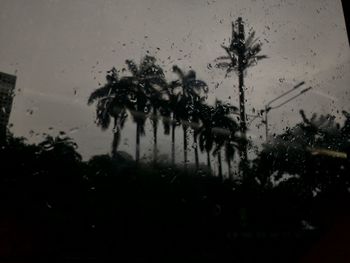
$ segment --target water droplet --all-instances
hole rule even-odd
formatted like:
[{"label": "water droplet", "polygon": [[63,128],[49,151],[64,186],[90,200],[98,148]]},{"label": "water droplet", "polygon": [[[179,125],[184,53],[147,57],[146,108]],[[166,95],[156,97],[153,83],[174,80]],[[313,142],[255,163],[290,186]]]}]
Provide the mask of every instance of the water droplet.
[{"label": "water droplet", "polygon": [[34,112],[34,110],[30,109],[29,108],[26,112],[26,115],[32,115]]}]

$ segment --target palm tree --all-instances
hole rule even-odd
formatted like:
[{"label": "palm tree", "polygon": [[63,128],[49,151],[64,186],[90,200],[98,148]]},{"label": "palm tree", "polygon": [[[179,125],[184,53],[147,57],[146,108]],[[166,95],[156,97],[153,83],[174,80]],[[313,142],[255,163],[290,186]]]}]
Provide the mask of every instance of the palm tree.
[{"label": "palm tree", "polygon": [[303,110],[301,110],[300,113],[302,117],[303,121],[299,126],[300,127],[299,134],[297,128],[294,132],[297,136],[297,140],[303,140],[301,144],[307,145],[310,148],[319,147],[332,150],[340,150],[345,145],[342,130],[346,125],[341,129],[339,124],[335,120],[335,116],[329,115],[331,114],[316,116],[318,115],[314,113],[311,118],[307,118]]},{"label": "palm tree", "polygon": [[239,149],[240,141],[242,138],[238,136],[237,135],[237,128],[236,132],[235,130],[231,131],[229,136],[225,142],[224,149],[225,147],[225,159],[227,163],[228,167],[228,175],[230,180],[234,179],[233,178],[231,168],[231,162],[233,161],[236,150],[237,149]]},{"label": "palm tree", "polygon": [[[153,160],[155,164],[157,160],[157,154],[158,150],[157,145],[157,141],[158,125],[159,113],[160,115],[162,110],[165,106],[167,101],[166,99],[167,85],[164,80],[161,87],[160,85],[158,90],[156,89],[152,90],[152,92],[149,96],[150,101],[152,109],[151,124],[152,122],[153,132]],[[169,132],[166,128],[164,133],[168,134]],[[164,120],[163,123],[164,125]]]},{"label": "palm tree", "polygon": [[182,91],[179,96],[176,111],[176,116],[182,120],[183,127],[184,153],[184,165],[186,170],[188,161],[187,154],[187,133],[190,122],[192,117],[194,113],[194,105],[199,102],[203,99],[202,92],[206,93],[208,92],[208,88],[207,84],[203,81],[196,79],[196,74],[194,70],[190,70],[186,75],[178,66],[174,65],[173,70],[178,76],[180,85],[182,89]]},{"label": "palm tree", "polygon": [[207,105],[204,102],[206,97],[202,97],[198,99],[200,100],[194,102],[193,107],[193,111],[191,115],[191,127],[193,131],[193,145],[195,156],[195,161],[196,169],[200,168],[199,167],[199,156],[198,149],[199,148],[198,138],[200,134],[201,130],[201,128],[206,120],[207,116],[206,116],[208,109]]},{"label": "palm tree", "polygon": [[[213,154],[218,156],[219,177],[223,179],[222,170],[221,149],[225,146],[227,151],[226,154],[227,156],[231,157],[231,152],[238,138],[236,135],[239,130],[239,126],[238,125],[231,115],[237,111],[237,108],[228,104],[223,104],[221,101],[217,100],[213,112],[212,117],[212,121],[214,136],[215,148]],[[228,161],[229,168],[230,170],[230,158],[226,159]]]},{"label": "palm tree", "polygon": [[[152,102],[154,102],[156,95],[162,88],[166,86],[166,83],[163,71],[156,63],[156,59],[150,56],[146,56],[142,59],[139,67],[131,60],[126,60],[126,63],[130,72],[131,72],[132,76],[126,77],[129,81],[130,85],[132,102],[130,107],[133,118],[136,123],[136,150],[135,158],[138,163],[140,156],[140,137],[146,133],[144,129],[146,117],[152,108]],[[154,153],[157,153],[157,133],[158,121],[152,121],[154,133]],[[154,105],[153,110],[153,114],[158,113],[158,106]],[[154,101],[150,101],[152,97]]]},{"label": "palm tree", "polygon": [[[232,22],[232,37],[229,46],[222,46],[226,53],[226,56],[217,57],[217,67],[219,68],[226,69],[226,78],[230,72],[235,71],[237,72],[239,80],[239,94],[240,128],[242,136],[245,140],[246,128],[245,100],[244,85],[244,74],[248,67],[255,65],[258,61],[267,57],[266,55],[257,55],[261,50],[261,43],[257,43],[257,39],[255,37],[255,32],[250,33],[246,39],[245,35],[244,26],[241,16],[234,22]],[[243,168],[246,166],[247,158],[247,142],[240,144],[240,156]]]},{"label": "palm tree", "polygon": [[101,127],[102,130],[105,130],[109,128],[112,118],[114,123],[113,132],[112,152],[112,156],[115,156],[119,143],[122,129],[127,118],[127,114],[126,109],[128,92],[127,87],[125,84],[125,80],[119,80],[117,71],[114,67],[109,71],[107,72],[106,79],[107,83],[103,86],[95,90],[89,97],[88,101],[88,105],[90,105],[97,101],[96,108],[96,121],[97,125]]},{"label": "palm tree", "polygon": [[180,121],[176,114],[178,106],[179,97],[180,97],[179,93],[175,91],[180,85],[178,81],[172,81],[167,87],[165,91],[166,97],[168,98],[161,100],[162,104],[160,108],[160,111],[163,118],[163,122],[164,130],[165,134],[170,134],[170,127],[171,129],[171,160],[173,167],[175,164],[175,131],[176,127]]},{"label": "palm tree", "polygon": [[199,146],[202,153],[205,149],[207,156],[207,165],[210,170],[211,166],[210,153],[213,147],[214,143],[214,135],[212,131],[213,125],[212,120],[212,116],[214,109],[212,106],[209,106],[204,104],[203,106],[202,104],[202,110],[200,111],[202,124],[198,133],[199,135]]},{"label": "palm tree", "polygon": [[337,192],[343,185],[347,185],[343,182],[348,179],[345,167],[347,162],[348,154],[350,148],[349,137],[342,133],[349,123],[346,120],[343,126],[336,122],[335,116],[314,114],[310,117],[305,116],[304,111],[300,111],[303,121],[293,127],[289,128],[282,134],[276,136],[267,144],[265,144],[256,161],[257,167],[257,174],[260,178],[262,185],[272,184],[270,178],[279,179],[286,173],[299,176],[303,186],[302,192],[306,193],[310,193],[316,186],[323,191],[335,182],[337,186]]},{"label": "palm tree", "polygon": [[[237,112],[237,108],[228,104],[223,104],[221,101],[217,100],[214,106],[210,106],[202,104],[200,108],[200,117],[202,124],[199,130],[199,141],[200,151],[207,151],[207,164],[210,169],[210,153],[215,144],[213,155],[217,155],[219,168],[218,174],[222,179],[222,171],[221,148],[225,145],[226,153],[226,160],[231,161],[234,155],[232,147],[236,147],[239,143],[240,138],[236,135],[239,129],[238,125],[230,115]],[[229,169],[230,171],[230,164],[228,161]]]},{"label": "palm tree", "polygon": [[54,152],[56,157],[61,156],[62,158],[75,160],[77,161],[81,161],[82,157],[81,156],[76,150],[78,146],[77,145],[72,139],[66,136],[65,137],[65,133],[61,131],[59,136],[54,137],[50,136],[51,135],[46,136],[45,140],[38,144],[42,152]]}]

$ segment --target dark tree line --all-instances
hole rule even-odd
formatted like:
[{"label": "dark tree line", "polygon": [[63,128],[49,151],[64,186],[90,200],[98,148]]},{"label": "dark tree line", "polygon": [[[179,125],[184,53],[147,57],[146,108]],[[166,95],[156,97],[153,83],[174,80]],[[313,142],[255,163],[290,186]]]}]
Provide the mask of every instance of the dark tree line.
[{"label": "dark tree line", "polygon": [[[199,167],[198,149],[205,149],[208,154],[213,150],[214,155],[219,154],[222,148],[227,144],[236,145],[239,141],[238,134],[239,128],[232,115],[238,109],[230,105],[218,101],[213,106],[205,104],[205,99],[208,88],[206,83],[197,79],[195,71],[190,70],[187,74],[175,65],[172,70],[178,75],[178,80],[167,83],[163,71],[156,63],[155,57],[145,56],[138,67],[134,62],[127,60],[126,62],[132,75],[119,78],[115,68],[108,72],[106,84],[92,93],[89,99],[89,105],[97,100],[96,109],[97,124],[103,129],[108,128],[110,123],[114,123],[113,131],[114,135],[112,146],[112,155],[116,154],[120,138],[120,134],[129,113],[136,124],[136,147],[135,160],[139,163],[140,153],[140,144],[141,136],[145,134],[145,122],[148,117],[151,121],[153,132],[153,153],[154,163],[157,159],[158,120],[162,117],[165,134],[171,134],[171,149],[172,163],[175,164],[175,130],[178,125],[182,124],[183,136],[184,165],[186,169],[188,161],[188,141],[189,131],[192,130],[196,167]],[[232,147],[225,153],[231,161],[236,148]],[[222,176],[221,168],[219,169],[220,176]],[[208,158],[208,167],[211,162]],[[211,138],[203,138],[207,135]]]},{"label": "dark tree line", "polygon": [[[296,262],[322,234],[326,232],[337,217],[349,212],[347,205],[349,201],[349,114],[342,125],[336,123],[332,116],[316,116],[308,117],[302,112],[302,121],[297,125],[288,129],[264,147],[255,160],[252,168],[247,171],[247,175],[254,179],[240,183],[222,180],[209,174],[187,173],[169,165],[137,164],[119,151],[114,156],[106,155],[94,156],[88,161],[83,161],[78,153],[76,144],[62,132],[57,137],[47,136],[42,143],[28,144],[24,139],[8,136],[0,149],[1,166],[0,191],[1,224],[6,223],[8,229],[19,228],[15,244],[6,233],[2,232],[0,242],[6,241],[13,254],[4,248],[1,253],[16,259],[16,255],[37,260],[54,260],[62,262],[76,258],[95,262],[110,259],[127,259],[144,262],[156,260],[176,261],[191,257],[208,263],[216,260],[221,262],[266,260],[270,262]],[[219,138],[223,134],[207,131],[211,135],[219,134],[218,138],[204,137],[205,131],[200,131],[203,149],[215,141],[222,143],[224,148],[232,146],[226,144],[226,137]],[[229,110],[217,101],[216,112],[204,107],[208,119],[213,115],[226,116],[219,112]],[[213,129],[227,120],[218,118],[212,127],[204,125],[199,129]],[[214,145],[212,151],[216,150],[221,145]],[[238,128],[224,126],[227,130]],[[223,157],[216,153],[218,159]]]},{"label": "dark tree line", "polygon": [[[177,125],[182,124],[183,138],[184,167],[187,168],[188,158],[188,140],[189,130],[193,135],[193,144],[196,169],[199,167],[199,154],[198,149],[207,153],[207,164],[210,169],[210,153],[218,157],[218,175],[222,177],[222,164],[221,151],[225,149],[225,160],[228,165],[228,173],[231,178],[231,164],[237,148],[240,154],[241,172],[247,167],[247,142],[245,134],[247,129],[245,118],[244,78],[245,70],[267,56],[258,54],[261,50],[261,45],[255,37],[254,31],[246,39],[242,19],[238,18],[236,22],[232,24],[232,36],[229,46],[222,46],[227,54],[217,59],[216,67],[226,69],[226,76],[233,71],[237,72],[239,79],[239,97],[240,105],[239,109],[229,104],[224,104],[218,101],[212,106],[205,103],[209,87],[204,81],[197,79],[195,71],[184,72],[176,65],[172,68],[178,79],[169,83],[165,78],[164,71],[156,62],[155,58],[147,55],[142,60],[139,66],[131,60],[125,60],[131,76],[124,76],[120,78],[115,68],[109,71],[106,77],[107,83],[93,92],[88,101],[89,105],[97,100],[96,109],[97,124],[103,129],[107,129],[112,118],[114,122],[114,137],[112,145],[112,156],[116,153],[120,138],[120,133],[128,114],[131,114],[136,125],[136,145],[135,158],[138,163],[140,156],[140,139],[145,133],[145,122],[148,117],[151,119],[153,131],[153,160],[157,162],[157,149],[158,119],[163,118],[164,130],[165,134],[169,134],[171,128],[171,162],[175,164],[175,130]],[[232,115],[239,113],[241,122],[237,125]]]}]

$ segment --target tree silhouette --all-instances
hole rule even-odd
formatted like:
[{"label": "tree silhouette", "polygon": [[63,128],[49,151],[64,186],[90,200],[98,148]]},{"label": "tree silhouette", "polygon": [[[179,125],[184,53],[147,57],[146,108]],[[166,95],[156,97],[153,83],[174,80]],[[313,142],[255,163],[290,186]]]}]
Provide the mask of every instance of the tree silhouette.
[{"label": "tree silhouette", "polygon": [[[251,66],[252,66],[262,59],[267,58],[265,55],[258,55],[261,50],[261,43],[259,43],[255,37],[255,31],[251,32],[246,39],[245,34],[244,25],[241,16],[234,22],[232,22],[232,34],[229,46],[222,46],[226,53],[226,56],[221,56],[216,59],[218,68],[226,69],[226,78],[231,71],[237,72],[239,81],[238,80],[239,96],[240,124],[240,130],[244,139],[245,139],[247,127],[246,126],[245,100],[244,77],[245,71]],[[240,157],[243,170],[246,165],[247,159],[247,145],[246,140],[242,140],[242,144],[240,146]]]},{"label": "tree silhouette", "polygon": [[186,75],[177,65],[173,66],[173,71],[177,74],[182,91],[178,98],[178,102],[176,112],[176,117],[180,118],[182,122],[183,128],[183,138],[184,142],[183,146],[184,152],[184,165],[186,170],[188,160],[187,155],[187,143],[188,145],[187,132],[191,121],[191,117],[195,114],[195,105],[203,99],[202,94],[208,92],[208,88],[207,84],[203,81],[196,79],[196,74],[194,70],[190,70]]},{"label": "tree silhouette", "polygon": [[346,111],[342,111],[342,112],[346,119],[342,128],[341,131],[344,137],[349,137],[350,135],[350,114]]},{"label": "tree silhouette", "polygon": [[310,195],[317,189],[324,191],[327,189],[332,189],[335,185],[340,189],[347,185],[346,180],[345,172],[347,165],[347,151],[350,145],[348,140],[349,135],[343,132],[347,122],[342,127],[335,121],[335,117],[330,115],[319,115],[313,114],[311,118],[307,118],[304,112],[300,111],[303,121],[299,123],[295,126],[286,130],[283,134],[276,136],[270,143],[265,145],[257,160],[258,166],[256,173],[263,185],[270,185],[272,180],[280,180],[283,176],[288,175],[298,176],[302,182],[303,192]]},{"label": "tree silhouette", "polygon": [[202,126],[200,127],[199,134],[199,146],[202,153],[205,149],[207,156],[207,165],[210,170],[211,166],[210,153],[213,147],[214,143],[214,135],[212,131],[213,127],[212,116],[214,109],[213,107],[208,105],[202,104],[202,109],[199,111],[201,115]]},{"label": "tree silhouette", "polygon": [[197,143],[198,134],[201,123],[200,116],[201,116],[200,112],[201,108],[201,102],[195,102],[193,105],[193,110],[191,118],[191,127],[193,131],[193,145],[195,157],[195,165],[197,170],[199,168],[199,164],[198,141]]},{"label": "tree silhouette", "polygon": [[171,162],[174,167],[175,161],[175,131],[176,127],[180,121],[180,120],[176,113],[177,113],[178,101],[180,96],[178,92],[176,91],[180,84],[178,81],[173,81],[171,82],[170,82],[165,91],[166,96],[167,98],[161,101],[162,105],[160,109],[161,114],[163,118],[163,122],[164,130],[165,134],[169,134],[171,128]]},{"label": "tree silhouette", "polygon": [[60,132],[60,135],[55,137],[49,136],[51,135],[46,136],[45,140],[38,144],[41,150],[41,152],[51,156],[53,158],[58,158],[61,160],[70,160],[78,162],[80,162],[82,159],[81,155],[76,151],[77,147],[78,147],[76,143],[70,138],[66,136],[64,132]]},{"label": "tree silhouette", "polygon": [[[201,151],[205,150],[207,153],[207,163],[210,168],[210,151],[214,148],[213,155],[217,155],[219,168],[218,173],[220,178],[223,178],[222,170],[222,166],[221,149],[228,144],[232,147],[236,147],[239,142],[240,138],[236,136],[238,131],[239,131],[239,127],[232,117],[233,113],[237,112],[237,108],[229,104],[225,104],[218,100],[217,99],[214,106],[202,105],[200,110],[201,114],[201,119],[203,124],[199,130],[199,144]],[[227,158],[225,159],[230,162],[233,157],[235,151],[231,148],[225,150],[231,150],[231,152],[226,153]],[[229,167],[230,166],[229,162],[228,163]]]},{"label": "tree silhouette", "polygon": [[128,94],[129,94],[128,87],[125,80],[119,80],[117,70],[113,67],[109,72],[108,70],[106,77],[107,83],[103,86],[95,90],[89,97],[88,101],[88,105],[90,105],[97,101],[96,108],[96,121],[97,125],[101,127],[102,130],[106,130],[109,126],[112,118],[114,122],[113,127],[113,140],[111,150],[113,157],[116,153],[120,141],[121,131],[127,118]]},{"label": "tree silhouette", "polygon": [[295,132],[299,141],[305,143],[311,148],[316,147],[323,147],[335,150],[340,150],[344,144],[339,124],[335,122],[335,116],[327,115],[322,115],[318,116],[314,113],[310,119],[306,117],[305,113],[301,109],[300,113],[302,117],[303,121],[300,125],[300,128],[303,134],[297,133],[297,129]]},{"label": "tree silhouette", "polygon": [[[236,133],[239,131],[239,126],[232,117],[232,114],[236,112],[237,108],[228,104],[223,104],[221,101],[217,100],[215,105],[211,119],[212,119],[213,124],[215,148],[213,154],[217,155],[218,159],[219,171],[219,177],[223,179],[222,168],[221,149],[228,144],[232,144],[232,148],[235,142],[234,140],[237,139]],[[230,158],[226,158],[226,162],[227,160],[230,167],[229,161],[230,163],[231,157],[231,151],[226,154]],[[225,150],[233,150],[233,148],[227,149],[228,145]]]},{"label": "tree silhouette", "polygon": [[240,141],[243,139],[239,136],[237,136],[237,130],[239,129],[232,129],[234,130],[230,130],[230,132],[229,136],[225,141],[224,147],[225,149],[225,159],[227,163],[228,167],[228,175],[230,180],[234,179],[233,178],[232,172],[231,169],[232,168],[231,163],[233,161],[236,151],[236,149],[239,149]]},{"label": "tree silhouette", "polygon": [[24,137],[15,137],[10,132],[4,139],[3,143],[0,148],[0,157],[2,161],[0,181],[5,178],[11,180],[15,180],[19,178],[27,177],[37,172],[37,167],[38,153],[41,149],[36,145],[32,144],[28,144]]},{"label": "tree silhouette", "polygon": [[[144,129],[146,116],[153,107],[153,114],[156,115],[158,111],[159,106],[158,102],[152,106],[151,101],[151,97],[154,103],[158,99],[159,93],[166,85],[166,83],[163,71],[156,63],[156,59],[154,57],[146,55],[141,61],[140,66],[138,66],[131,60],[125,60],[128,68],[132,75],[131,77],[126,77],[130,82],[130,95],[132,103],[130,105],[131,113],[136,124],[136,151],[135,158],[138,163],[140,156],[140,136],[146,134]],[[158,120],[153,120],[154,140],[154,152],[156,155],[157,143],[157,130]]]},{"label": "tree silhouette", "polygon": [[[157,142],[158,124],[162,109],[164,109],[165,105],[166,105],[165,98],[168,86],[164,79],[164,75],[163,78],[161,85],[158,86],[158,89],[153,89],[149,97],[150,97],[150,101],[152,109],[152,114],[151,119],[153,130],[153,161],[156,162],[157,160],[157,153],[158,151],[157,146]],[[168,134],[169,132],[166,125],[165,126],[165,133]]]}]

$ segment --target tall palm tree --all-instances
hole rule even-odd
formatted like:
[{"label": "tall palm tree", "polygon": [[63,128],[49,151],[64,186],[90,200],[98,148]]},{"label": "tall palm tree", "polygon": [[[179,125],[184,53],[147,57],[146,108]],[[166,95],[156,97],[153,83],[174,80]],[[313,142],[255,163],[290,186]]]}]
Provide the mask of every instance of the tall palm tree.
[{"label": "tall palm tree", "polygon": [[[255,65],[258,61],[268,57],[265,55],[258,55],[261,50],[261,43],[257,42],[258,39],[255,38],[255,31],[251,32],[247,38],[245,36],[244,26],[241,16],[234,22],[232,22],[232,35],[229,46],[222,46],[226,53],[226,56],[217,57],[217,67],[219,68],[226,69],[226,78],[231,71],[236,71],[239,79],[239,94],[240,128],[241,134],[245,140],[247,127],[246,126],[245,101],[244,78],[244,74],[249,67]],[[240,146],[240,155],[242,167],[246,167],[247,157],[247,143],[242,143]]]},{"label": "tall palm tree", "polygon": [[176,110],[176,116],[181,119],[183,125],[184,157],[184,165],[186,170],[188,161],[187,154],[187,148],[188,142],[187,137],[187,133],[191,119],[194,113],[194,105],[202,100],[202,94],[208,92],[208,86],[204,81],[196,79],[196,74],[194,70],[190,70],[186,75],[178,66],[174,65],[173,70],[177,75],[179,79],[179,83],[182,89],[182,91],[178,98],[178,102]]},{"label": "tall palm tree", "polygon": [[96,121],[97,125],[101,127],[102,130],[105,130],[109,128],[112,118],[114,123],[113,132],[113,140],[111,150],[113,157],[116,154],[120,139],[122,129],[127,118],[127,114],[126,109],[128,92],[127,87],[124,80],[119,80],[117,71],[114,67],[109,71],[107,72],[106,79],[106,84],[92,92],[89,97],[88,101],[88,105],[90,105],[97,101],[96,108]]},{"label": "tall palm tree", "polygon": [[[152,102],[150,98],[155,98],[157,93],[161,88],[166,86],[165,76],[162,69],[156,64],[156,60],[154,57],[146,55],[141,61],[140,65],[138,66],[131,60],[125,60],[128,68],[132,75],[128,78],[131,88],[131,96],[133,103],[130,105],[133,118],[136,123],[136,149],[135,158],[138,163],[140,156],[140,137],[145,134],[145,129],[144,129],[146,117],[152,108]],[[156,153],[157,145],[157,129],[158,121],[153,121],[154,139],[154,146],[155,148],[154,153]],[[153,108],[155,114],[158,110],[158,106]]]}]

